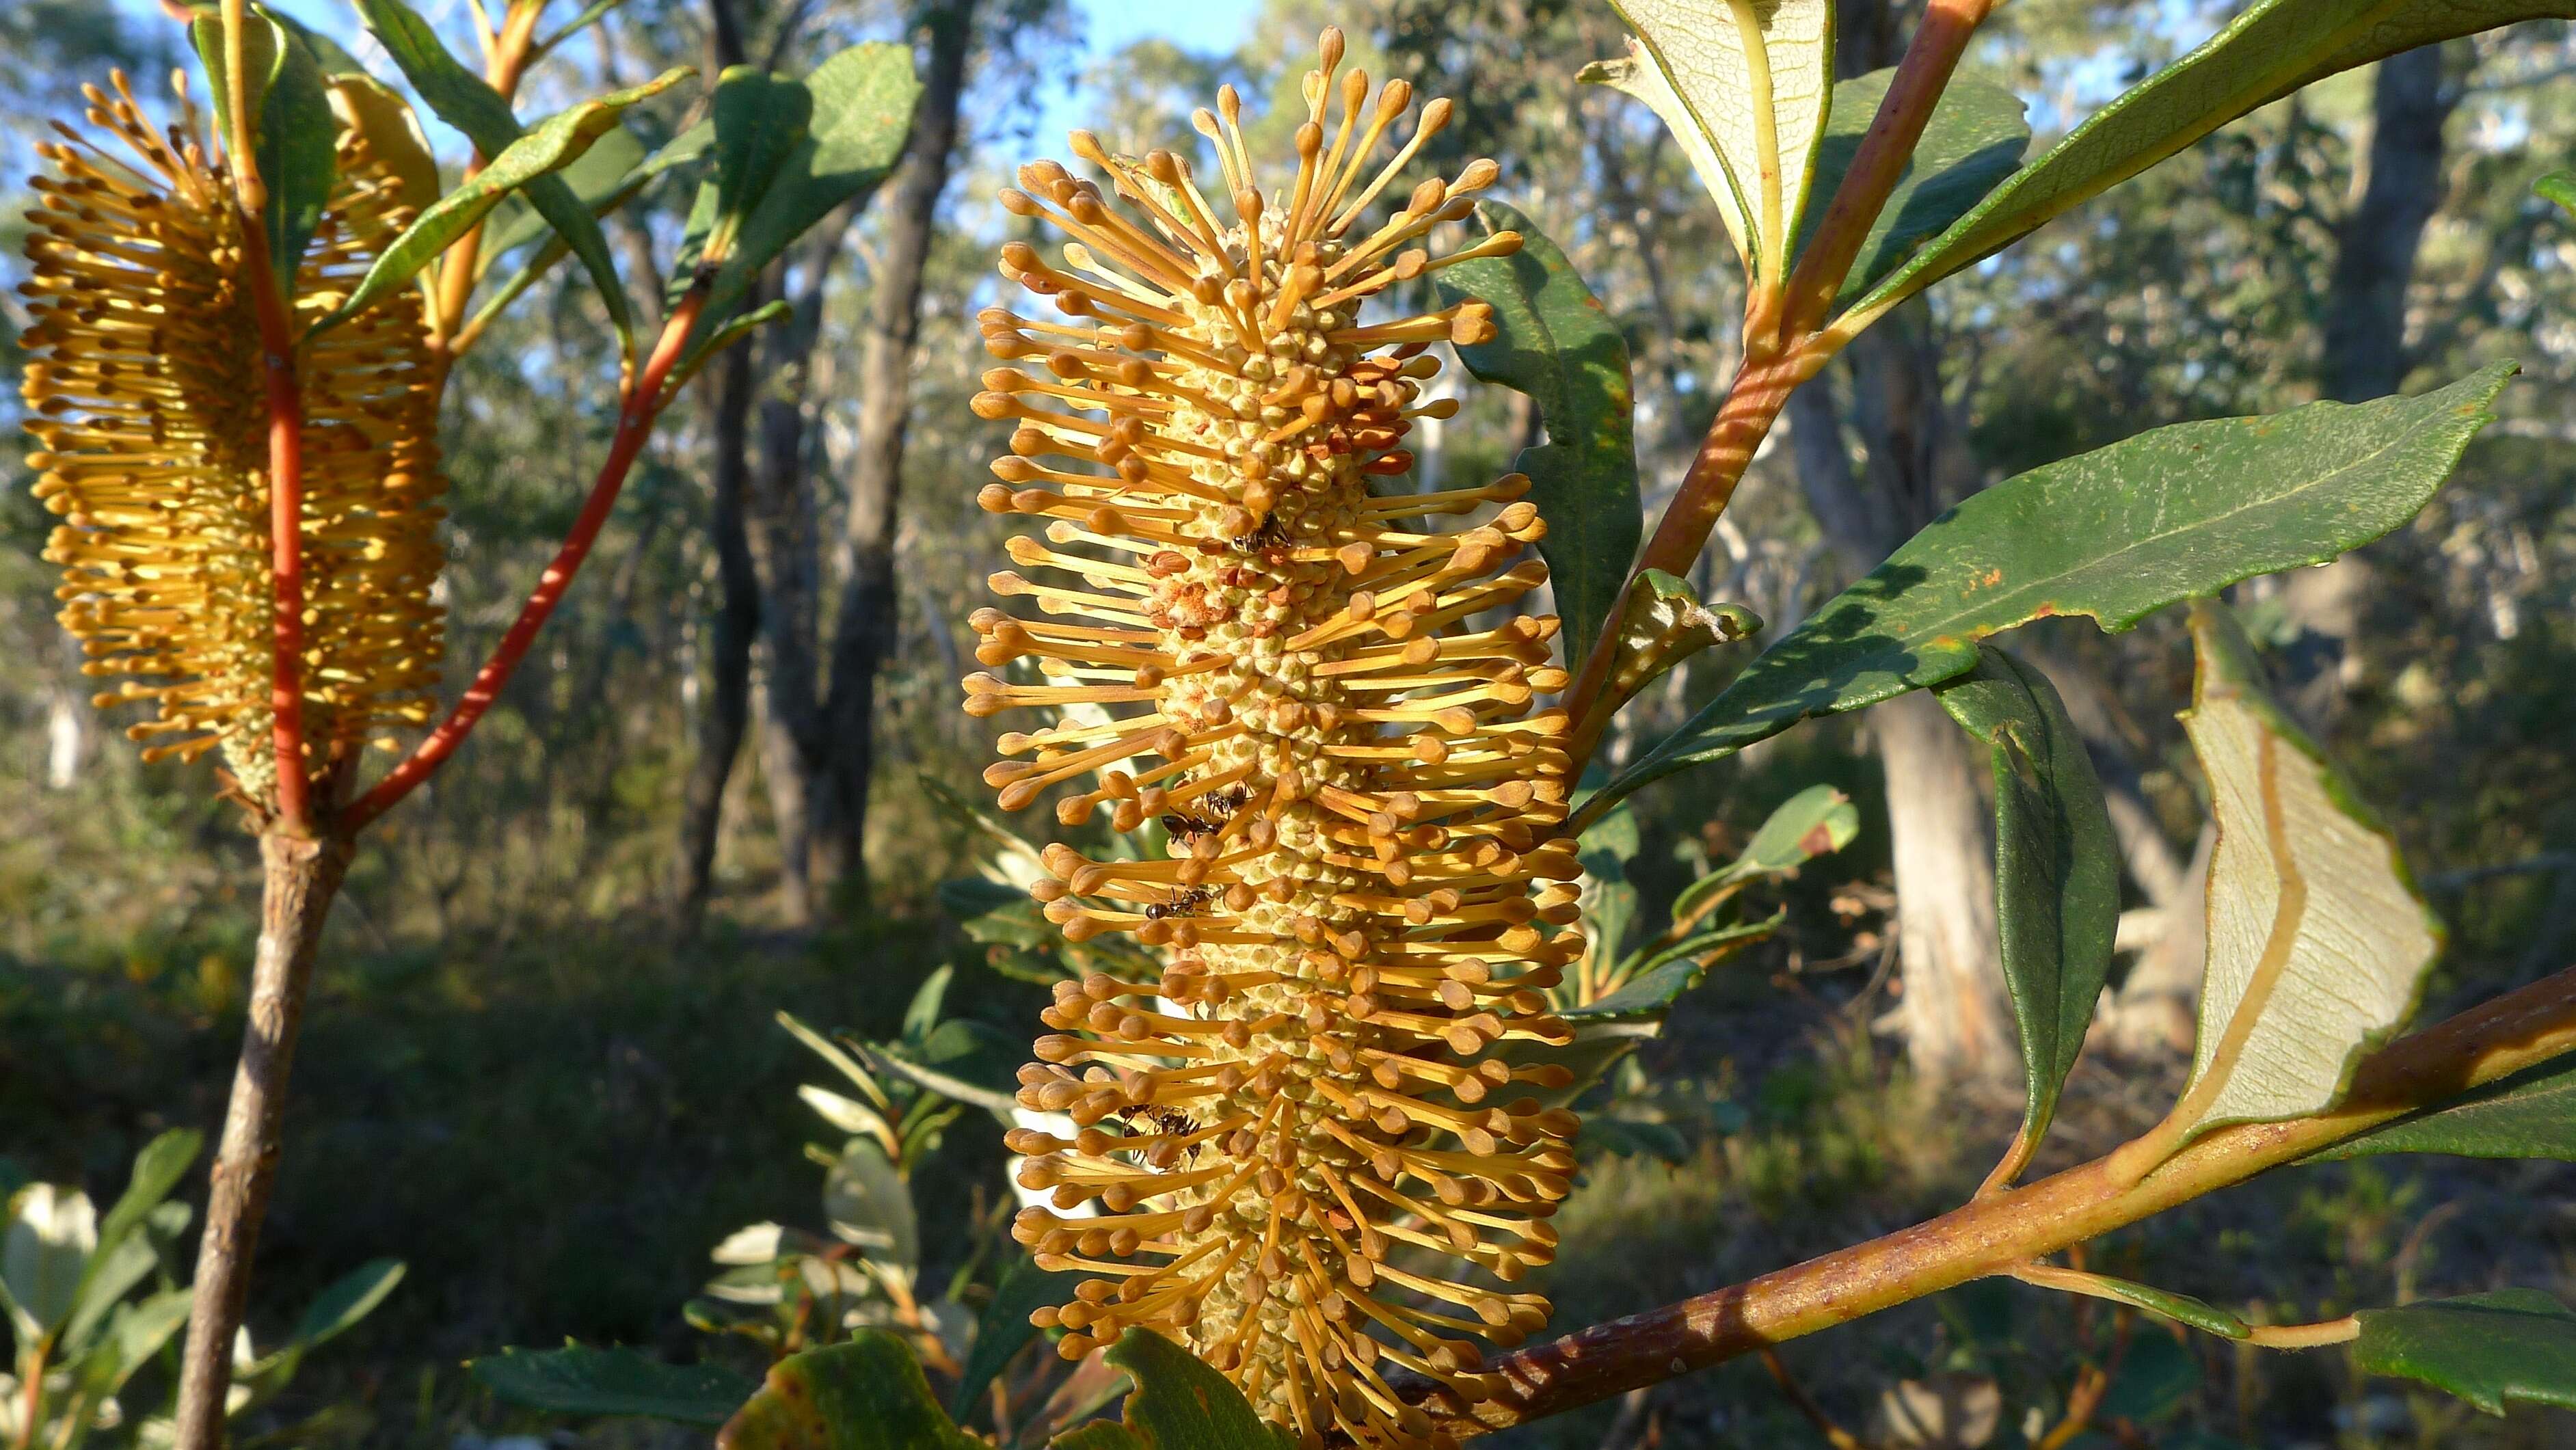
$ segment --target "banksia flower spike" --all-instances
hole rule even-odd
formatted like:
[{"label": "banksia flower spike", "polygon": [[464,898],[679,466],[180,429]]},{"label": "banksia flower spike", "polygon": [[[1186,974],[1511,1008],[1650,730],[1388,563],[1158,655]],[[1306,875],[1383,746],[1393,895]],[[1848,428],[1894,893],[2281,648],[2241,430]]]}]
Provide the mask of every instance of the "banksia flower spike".
[{"label": "banksia flower spike", "polygon": [[[275,641],[261,341],[245,276],[241,217],[223,161],[210,155],[182,82],[177,125],[153,129],[120,74],[113,93],[88,87],[90,126],[121,144],[121,158],[75,130],[39,148],[51,171],[32,180],[42,203],[31,215],[26,428],[38,439],[36,495],[60,518],[45,557],[64,568],[62,624],[83,641],[89,674],[132,676],[96,702],[156,701],[158,718],[129,727],[149,758],[194,759],[220,745],[245,798],[264,815],[276,799],[270,711]],[[426,343],[417,295],[404,289],[301,351],[304,579],[302,686],[308,773],[344,782],[362,743],[427,717],[441,657],[443,622],[430,593],[440,567],[441,477],[434,433],[441,372]],[[338,138],[338,181],[301,263],[295,305],[301,323],[331,311],[414,214],[400,183],[352,128]]]},{"label": "banksia flower spike", "polygon": [[[1021,1184],[1052,1196],[1014,1224],[1041,1264],[1099,1275],[1037,1321],[1065,1326],[1068,1358],[1140,1325],[1177,1337],[1237,1382],[1263,1416],[1312,1443],[1335,1433],[1369,1444],[1424,1444],[1431,1424],[1390,1379],[1411,1370],[1462,1401],[1482,1398],[1475,1335],[1509,1346],[1546,1322],[1544,1299],[1493,1287],[1550,1260],[1575,1118],[1530,1096],[1569,1077],[1538,1057],[1570,1035],[1543,998],[1580,947],[1571,845],[1555,837],[1569,790],[1565,713],[1531,704],[1567,682],[1551,661],[1552,616],[1469,624],[1546,581],[1540,562],[1511,562],[1543,529],[1519,476],[1453,492],[1372,494],[1370,482],[1407,474],[1409,420],[1455,408],[1420,398],[1433,344],[1494,335],[1483,303],[1363,324],[1368,299],[1463,257],[1515,251],[1510,232],[1439,260],[1415,244],[1496,177],[1490,160],[1420,184],[1383,223],[1361,220],[1450,112],[1432,100],[1391,162],[1372,170],[1374,152],[1411,107],[1410,87],[1338,72],[1342,37],[1325,31],[1286,190],[1262,192],[1230,87],[1196,125],[1214,141],[1234,222],[1222,223],[1187,162],[1168,152],[1123,159],[1075,132],[1074,151],[1108,176],[1124,208],[1053,162],[1027,165],[1003,205],[1068,233],[1060,267],[1019,242],[1004,248],[1002,270],[1069,320],[983,314],[987,346],[1022,367],[988,372],[976,412],[1018,424],[983,507],[1052,521],[1009,551],[1044,580],[996,574],[995,591],[1034,606],[1032,617],[979,611],[980,661],[1020,670],[966,681],[968,712],[1060,707],[1060,724],[1005,736],[987,779],[1015,811],[1061,783],[1060,820],[1164,832],[1158,860],[1095,860],[1055,845],[1035,894],[1071,940],[1125,930],[1164,955],[1160,980],[1063,982],[1018,1100],[1071,1119],[1072,1135],[1016,1129]],[[1489,523],[1443,534],[1426,521],[1490,507]]]}]

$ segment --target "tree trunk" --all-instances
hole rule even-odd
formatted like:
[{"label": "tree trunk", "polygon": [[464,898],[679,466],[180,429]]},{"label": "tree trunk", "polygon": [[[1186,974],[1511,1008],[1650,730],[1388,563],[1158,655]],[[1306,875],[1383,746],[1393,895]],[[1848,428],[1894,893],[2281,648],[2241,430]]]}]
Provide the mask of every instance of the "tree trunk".
[{"label": "tree trunk", "polygon": [[911,360],[919,329],[923,275],[933,235],[934,214],[950,170],[967,62],[973,39],[976,0],[945,0],[925,12],[930,54],[907,157],[885,221],[858,381],[861,405],[847,528],[851,570],[837,614],[823,728],[829,743],[831,804],[820,839],[822,866],[844,902],[865,899],[864,845],[878,673],[894,651],[899,595],[894,571],[897,511],[909,400]]},{"label": "tree trunk", "polygon": [[2360,198],[2340,229],[2326,303],[2324,375],[2328,397],[2357,403],[2398,391],[2410,366],[2406,342],[2406,299],[2424,231],[2445,196],[2443,131],[2464,90],[2445,74],[2446,47],[2436,45],[2388,57],[2376,67],[2367,172]]},{"label": "tree trunk", "polygon": [[[2399,391],[2413,363],[2407,337],[2407,298],[2425,229],[2445,196],[2443,129],[2464,94],[2455,77],[2446,75],[2448,46],[2430,46],[2388,57],[2375,67],[2371,134],[2358,198],[2338,229],[2327,294],[2321,377],[2328,398],[2356,403]],[[2280,660],[2292,708],[2310,728],[2325,731],[2340,717],[2358,675],[2359,602],[2371,592],[2364,559],[2348,554],[2322,569],[2303,571],[2271,582],[2286,618],[2299,632]]]},{"label": "tree trunk", "polygon": [[[762,349],[757,458],[747,502],[747,541],[758,578],[763,675],[760,749],[782,864],[782,910],[792,925],[808,925],[818,912],[815,872],[816,841],[832,807],[820,661],[818,522],[807,449],[806,406],[813,348],[819,336],[825,285],[856,210],[845,207],[802,248],[803,288],[790,319],[769,329]],[[764,287],[763,296],[781,295],[787,268],[782,265]]]},{"label": "tree trunk", "polygon": [[709,636],[707,677],[687,783],[676,891],[679,924],[684,934],[694,935],[703,923],[727,783],[748,726],[750,660],[761,612],[755,571],[746,536],[744,508],[747,479],[745,444],[753,387],[750,356],[740,347],[727,350],[714,364],[717,374],[713,405],[709,529],[717,560],[721,597]]}]

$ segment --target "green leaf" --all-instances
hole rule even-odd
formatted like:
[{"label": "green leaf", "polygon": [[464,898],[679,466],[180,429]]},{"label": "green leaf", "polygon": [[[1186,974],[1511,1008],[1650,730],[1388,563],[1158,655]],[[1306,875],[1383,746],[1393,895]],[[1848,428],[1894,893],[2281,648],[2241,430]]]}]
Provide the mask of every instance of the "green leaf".
[{"label": "green leaf", "polygon": [[892,1073],[940,1095],[986,1110],[1006,1119],[1010,1117],[1017,1105],[1012,1094],[995,1087],[982,1085],[947,1071],[899,1056],[880,1045],[871,1050],[871,1058]]},{"label": "green leaf", "polygon": [[712,106],[717,204],[717,226],[708,243],[708,253],[721,257],[780,171],[791,151],[806,138],[813,115],[814,95],[805,83],[744,64],[726,68],[719,77]]},{"label": "green leaf", "polygon": [[[158,1249],[147,1239],[133,1238],[154,1210],[166,1200],[202,1149],[203,1134],[193,1129],[171,1129],[155,1137],[136,1154],[125,1190],[98,1226],[96,1244],[75,1291],[69,1339],[79,1340],[85,1327],[105,1314],[142,1275],[158,1263]],[[139,1256],[122,1254],[130,1239],[139,1247]]]},{"label": "green leaf", "polygon": [[1947,512],[1749,665],[1715,700],[1585,803],[1576,826],[1641,786],[1692,765],[1722,758],[1810,716],[1848,711],[1953,677],[1975,666],[1976,641],[2046,615],[2087,615],[2115,633],[2168,605],[2255,575],[2328,560],[2412,519],[2449,474],[2470,438],[2494,415],[2486,407],[2517,368],[2501,362],[2434,393],[2360,404],[2314,403],[2274,416],[2177,424],[2032,471],[1978,493]]},{"label": "green leaf", "polygon": [[[255,161],[266,195],[261,222],[280,296],[292,302],[302,258],[337,180],[336,141],[338,125],[319,61],[302,36],[260,7],[245,13],[243,31],[245,79],[256,93]],[[218,121],[227,144],[232,134],[233,109],[222,22],[214,15],[202,15],[191,23],[191,38],[205,66]]]},{"label": "green leaf", "polygon": [[1773,936],[1786,921],[1785,910],[1758,922],[1740,923],[1690,935],[1643,958],[1628,981],[1616,991],[1583,1008],[1574,1009],[1564,1014],[1569,1020],[1639,1015],[1644,1012],[1664,1013],[1681,994],[1698,986],[1710,965],[1750,944]]},{"label": "green leaf", "polygon": [[2534,186],[2535,193],[2559,206],[2576,218],[2576,171],[2561,170],[2544,176]]},{"label": "green leaf", "polygon": [[559,1414],[582,1416],[642,1416],[700,1425],[723,1424],[755,1392],[756,1384],[732,1370],[714,1364],[666,1365],[630,1348],[599,1348],[575,1345],[539,1352],[513,1348],[468,1362],[470,1377],[504,1402]]},{"label": "green leaf", "polygon": [[2384,1153],[2417,1152],[2492,1158],[2545,1158],[2576,1162],[2576,1055],[2543,1063],[2456,1098],[2403,1116],[2314,1155],[2313,1161],[2356,1158]]},{"label": "green leaf", "polygon": [[2002,966],[2015,1014],[2026,1079],[2026,1110],[2020,1139],[2034,1145],[2046,1131],[2067,1075],[2080,1052],[2111,962],[2120,902],[2120,857],[2099,783],[2084,746],[2055,689],[2043,674],[1991,645],[1980,645],[1977,667],[1936,690],[1938,699],[1954,720],[1989,747],[1996,794],[1996,878]]},{"label": "green leaf", "polygon": [[907,1006],[902,1024],[902,1036],[905,1041],[917,1043],[925,1039],[940,1022],[946,993],[953,976],[953,968],[943,964],[926,977]]},{"label": "green leaf", "polygon": [[[1800,217],[1816,165],[1817,144],[1833,102],[1834,8],[1830,0],[1751,0],[1731,7],[1691,0],[1613,0],[1613,7],[1634,34],[1625,57],[1586,66],[1579,80],[1609,85],[1645,102],[1663,119],[1713,198],[1750,276],[1767,277],[1784,272],[1790,231]],[[1758,98],[1766,93],[1771,104],[1765,116]]]},{"label": "green leaf", "polygon": [[1633,439],[1633,402],[1628,351],[1621,333],[1564,255],[1529,219],[1506,204],[1486,199],[1476,213],[1487,232],[1515,231],[1524,241],[1513,256],[1478,258],[1446,268],[1435,277],[1444,306],[1470,296],[1492,305],[1498,335],[1489,342],[1457,349],[1462,362],[1478,378],[1528,395],[1538,407],[1549,441],[1521,451],[1513,467],[1531,479],[1530,497],[1548,528],[1537,546],[1550,571],[1569,667],[1578,667],[1615,606],[1641,538],[1642,520]]},{"label": "green leaf", "polygon": [[867,1136],[850,1138],[826,1175],[822,1199],[829,1226],[836,1236],[859,1248],[867,1259],[882,1266],[912,1270],[918,1266],[919,1232],[910,1189],[880,1144]]},{"label": "green leaf", "polygon": [[1866,310],[1888,305],[1995,252],[2077,204],[2157,164],[2227,123],[2308,83],[2418,46],[2536,18],[2576,16],[2571,0],[2258,0],[2199,48],[2102,108],[2034,163],[2022,169],[1887,279],[1859,304]]},{"label": "green leaf", "polygon": [[442,192],[440,174],[427,141],[409,104],[391,89],[363,72],[336,71],[330,76],[331,106],[341,122],[365,141],[368,149],[393,177],[396,196],[417,214],[435,203]]},{"label": "green leaf", "polygon": [[1676,897],[1671,914],[1679,921],[1695,921],[1713,907],[1712,898],[1733,894],[1754,880],[1795,870],[1812,858],[1839,851],[1859,834],[1858,812],[1844,792],[1826,783],[1803,789],[1774,810],[1736,860],[1693,883]]},{"label": "green leaf", "polygon": [[[351,0],[369,30],[385,48],[412,86],[439,116],[464,134],[482,156],[496,159],[525,133],[505,98],[453,58],[427,22],[402,0]],[[596,219],[560,177],[539,174],[527,183],[524,194],[582,263],[590,276],[630,361],[634,352],[632,309]]]},{"label": "green leaf", "polygon": [[[1597,708],[1613,714],[1649,683],[1684,660],[1712,646],[1747,639],[1760,631],[1763,622],[1751,611],[1735,605],[1702,606],[1687,581],[1660,570],[1648,569],[1638,574],[1638,585],[1622,602],[1612,664]],[[1578,651],[1589,648],[1590,635],[1567,635],[1566,656],[1579,667]]]},{"label": "green leaf", "polygon": [[308,337],[343,322],[399,287],[471,229],[480,224],[505,195],[547,179],[563,185],[552,173],[579,158],[600,137],[618,129],[618,116],[625,108],[670,88],[692,72],[677,67],[647,83],[569,107],[509,144],[476,174],[434,203],[380,254],[357,288],[332,312],[313,325]]},{"label": "green leaf", "polygon": [[985,1402],[985,1389],[1013,1357],[1044,1332],[1029,1321],[1036,1309],[1066,1302],[1082,1275],[1074,1270],[1045,1271],[1023,1257],[1015,1261],[1002,1278],[980,1316],[951,1405],[951,1414],[961,1424],[968,1422],[977,1407]]},{"label": "green leaf", "polygon": [[[2090,1273],[2082,1275],[2087,1287],[2080,1292],[2132,1306],[2213,1335],[2231,1339],[2244,1339],[2250,1332],[2250,1326],[2238,1316],[2193,1297],[2126,1280]],[[2058,1288],[2063,1286],[2045,1283],[2039,1287]]]},{"label": "green leaf", "polygon": [[2439,945],[2438,930],[2415,895],[2392,836],[2369,815],[2307,737],[2265,695],[2251,645],[2222,606],[2196,600],[2190,618],[2197,660],[2193,706],[2182,719],[2208,781],[2217,840],[2208,872],[2208,949],[2192,1075],[2173,1118],[2188,1135],[2227,1122],[2282,1120],[2321,1112],[2338,1101],[2360,1056],[2393,1033],[2410,1011]]},{"label": "green leaf", "polygon": [[407,1267],[401,1260],[376,1259],[340,1278],[318,1295],[298,1322],[291,1342],[300,1347],[310,1349],[341,1335],[371,1314],[403,1279]]},{"label": "green leaf", "polygon": [[2576,1316],[2546,1293],[2529,1289],[2504,1290],[2359,1312],[2360,1334],[2354,1345],[2354,1362],[2363,1372],[2417,1380],[2452,1394],[2489,1413],[2501,1415],[2509,1399],[2576,1409]]},{"label": "green leaf", "polygon": [[[630,197],[639,179],[637,171],[646,158],[645,145],[632,129],[622,124],[610,128],[557,172],[578,198],[597,217]],[[552,228],[533,208],[513,201],[496,210],[487,225],[480,253],[487,263],[552,235]]]},{"label": "green leaf", "polygon": [[1129,1329],[1105,1353],[1106,1362],[1127,1372],[1135,1385],[1124,1406],[1124,1422],[1148,1450],[1287,1450],[1293,1440],[1259,1420],[1239,1389],[1212,1367],[1150,1330]]},{"label": "green leaf", "polygon": [[[1904,261],[1923,240],[1947,228],[2019,167],[2032,136],[2020,97],[2002,87],[1970,77],[1954,77],[1942,94],[1910,160],[1875,221],[1841,287],[1835,310],[1847,307]],[[1801,246],[1813,233],[1873,120],[1895,73],[1892,67],[1840,82],[1834,87],[1831,117],[1817,151],[1817,173],[1798,235]]]},{"label": "green leaf", "polygon": [[[811,95],[810,122],[804,136],[780,163],[744,219],[711,284],[704,316],[721,320],[766,265],[837,206],[870,194],[902,157],[919,91],[910,46],[872,41],[847,48],[826,60],[800,83]],[[686,286],[695,261],[686,255],[676,285]],[[712,200],[720,209],[727,193],[719,175]],[[756,158],[762,152],[749,146],[739,154]]]},{"label": "green leaf", "polygon": [[796,1354],[772,1366],[762,1387],[728,1420],[716,1438],[717,1450],[986,1450],[980,1440],[958,1429],[940,1408],[912,1351],[897,1336],[881,1330],[861,1329],[850,1342]]},{"label": "green leaf", "polygon": [[0,1297],[5,1297],[17,1338],[22,1348],[48,1337],[72,1313],[78,1289],[98,1242],[96,1214],[88,1197],[76,1189],[36,1182],[21,1189],[8,1203],[9,1219],[0,1238]]}]

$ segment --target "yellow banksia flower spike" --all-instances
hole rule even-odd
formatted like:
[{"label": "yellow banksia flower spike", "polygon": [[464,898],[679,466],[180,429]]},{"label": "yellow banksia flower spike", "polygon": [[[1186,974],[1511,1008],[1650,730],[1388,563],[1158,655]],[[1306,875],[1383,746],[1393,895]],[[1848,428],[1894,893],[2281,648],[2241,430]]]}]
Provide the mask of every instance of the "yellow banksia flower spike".
[{"label": "yellow banksia flower spike", "polygon": [[[64,568],[62,624],[83,641],[89,674],[130,676],[96,702],[156,701],[158,717],[128,728],[148,758],[195,759],[218,746],[253,806],[273,804],[269,456],[258,328],[242,260],[241,217],[223,161],[210,153],[181,81],[177,124],[155,130],[119,74],[112,92],[88,87],[90,134],[59,127],[64,140],[45,144],[26,254],[32,264],[24,385],[38,496],[59,519],[45,557]],[[344,780],[362,744],[429,715],[440,664],[444,621],[431,593],[441,566],[442,472],[434,434],[443,370],[426,341],[418,296],[407,288],[305,346],[297,359],[303,409],[304,713],[309,774]],[[307,324],[333,309],[415,214],[397,180],[353,129],[338,138],[339,179],[299,269],[295,314]]]},{"label": "yellow banksia flower spike", "polygon": [[[1115,157],[1077,131],[1073,150],[1110,178],[1116,200],[1052,162],[1025,166],[1003,205],[1067,233],[1059,266],[1025,243],[1004,247],[1001,270],[1068,320],[982,314],[996,368],[974,409],[1018,424],[983,507],[1050,521],[992,585],[1033,612],[978,611],[979,661],[1015,670],[966,680],[968,712],[1060,707],[1060,724],[1005,736],[987,778],[1012,810],[1067,782],[1058,818],[1166,832],[1160,860],[1093,860],[1057,844],[1035,893],[1071,940],[1122,930],[1162,953],[1160,980],[1062,982],[1018,1100],[1072,1128],[1012,1132],[1022,1186],[1051,1196],[1014,1223],[1041,1266],[1096,1274],[1038,1323],[1065,1326],[1068,1358],[1140,1325],[1179,1339],[1237,1382],[1262,1416],[1310,1443],[1337,1434],[1374,1446],[1428,1444],[1432,1421],[1398,1392],[1409,1371],[1464,1402],[1484,1398],[1477,1338],[1511,1346],[1546,1322],[1542,1297],[1501,1287],[1551,1259],[1576,1118],[1530,1095],[1571,1080],[1544,1052],[1571,1036],[1544,997],[1581,948],[1572,846],[1556,836],[1571,785],[1565,712],[1532,704],[1568,682],[1552,658],[1553,616],[1472,623],[1546,582],[1538,561],[1512,562],[1544,530],[1520,476],[1450,492],[1372,494],[1370,481],[1407,474],[1410,420],[1455,410],[1421,397],[1434,343],[1489,340],[1491,309],[1472,300],[1419,316],[1362,321],[1369,298],[1463,257],[1516,250],[1509,232],[1442,259],[1415,244],[1496,178],[1490,160],[1418,185],[1383,222],[1364,219],[1451,109],[1431,100],[1387,165],[1371,161],[1413,104],[1409,86],[1339,71],[1341,35],[1325,32],[1286,190],[1262,192],[1230,86],[1196,124],[1216,143],[1230,224],[1179,156]],[[1490,508],[1489,523],[1440,533],[1429,520]]]}]

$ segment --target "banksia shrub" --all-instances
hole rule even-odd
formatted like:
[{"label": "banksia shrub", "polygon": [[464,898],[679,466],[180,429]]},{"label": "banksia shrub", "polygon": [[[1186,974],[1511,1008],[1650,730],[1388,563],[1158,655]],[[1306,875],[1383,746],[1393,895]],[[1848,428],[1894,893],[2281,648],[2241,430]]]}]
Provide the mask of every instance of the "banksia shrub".
[{"label": "banksia shrub", "polygon": [[[274,798],[271,698],[274,651],[268,433],[259,332],[243,261],[242,220],[223,161],[211,155],[183,89],[178,124],[155,131],[118,75],[114,94],[90,87],[89,125],[120,144],[121,157],[74,133],[39,148],[51,171],[31,180],[42,201],[31,217],[26,427],[38,438],[36,495],[60,518],[45,557],[64,568],[62,624],[83,641],[89,674],[130,676],[98,704],[154,700],[158,718],[128,727],[150,758],[194,759],[219,745],[248,800],[264,811]],[[444,627],[431,591],[440,565],[441,474],[434,433],[441,372],[426,343],[417,293],[405,288],[301,349],[304,598],[302,675],[308,771],[344,776],[362,744],[393,726],[420,723],[432,708]],[[294,303],[300,325],[333,309],[414,213],[395,178],[353,128],[339,136],[338,179],[301,263]]]},{"label": "banksia shrub", "polygon": [[[1443,259],[1416,245],[1496,177],[1490,160],[1420,184],[1384,222],[1362,220],[1450,111],[1432,100],[1391,162],[1370,164],[1413,100],[1402,80],[1373,93],[1326,31],[1285,191],[1263,193],[1229,88],[1195,120],[1221,159],[1228,224],[1180,156],[1115,157],[1082,132],[1073,149],[1109,177],[1121,205],[1052,162],[1026,166],[1004,206],[1066,232],[1060,267],[1020,242],[1003,249],[1002,271],[1069,320],[983,314],[990,350],[1024,366],[988,372],[976,412],[1018,425],[983,507],[1052,522],[1009,552],[1041,577],[998,573],[992,587],[1034,612],[979,611],[980,661],[1013,671],[966,681],[968,712],[1055,708],[1059,724],[1005,736],[987,779],[1016,810],[1060,784],[1059,820],[1158,834],[1142,859],[1094,859],[1055,845],[1036,895],[1070,939],[1130,931],[1164,960],[1160,980],[1063,982],[1018,1097],[1030,1109],[1069,1116],[1071,1131],[1016,1130],[1022,1185],[1052,1195],[1014,1226],[1042,1266],[1098,1275],[1037,1321],[1065,1326],[1068,1358],[1141,1325],[1179,1338],[1238,1383],[1263,1416],[1311,1441],[1336,1431],[1369,1444],[1421,1444],[1430,1425],[1391,1380],[1405,1370],[1480,1399],[1478,1336],[1509,1346],[1546,1322],[1544,1299],[1500,1288],[1551,1257],[1575,1117],[1531,1095],[1569,1080],[1545,1053],[1570,1035],[1543,997],[1580,948],[1571,845],[1554,837],[1570,787],[1565,713],[1531,706],[1567,679],[1550,661],[1557,620],[1507,612],[1547,578],[1538,561],[1511,562],[1543,530],[1519,477],[1437,494],[1403,491],[1410,420],[1455,408],[1420,398],[1433,344],[1491,338],[1485,304],[1363,323],[1369,299],[1459,259],[1517,249],[1510,232]],[[1436,533],[1429,520],[1491,508],[1490,522]]]}]

